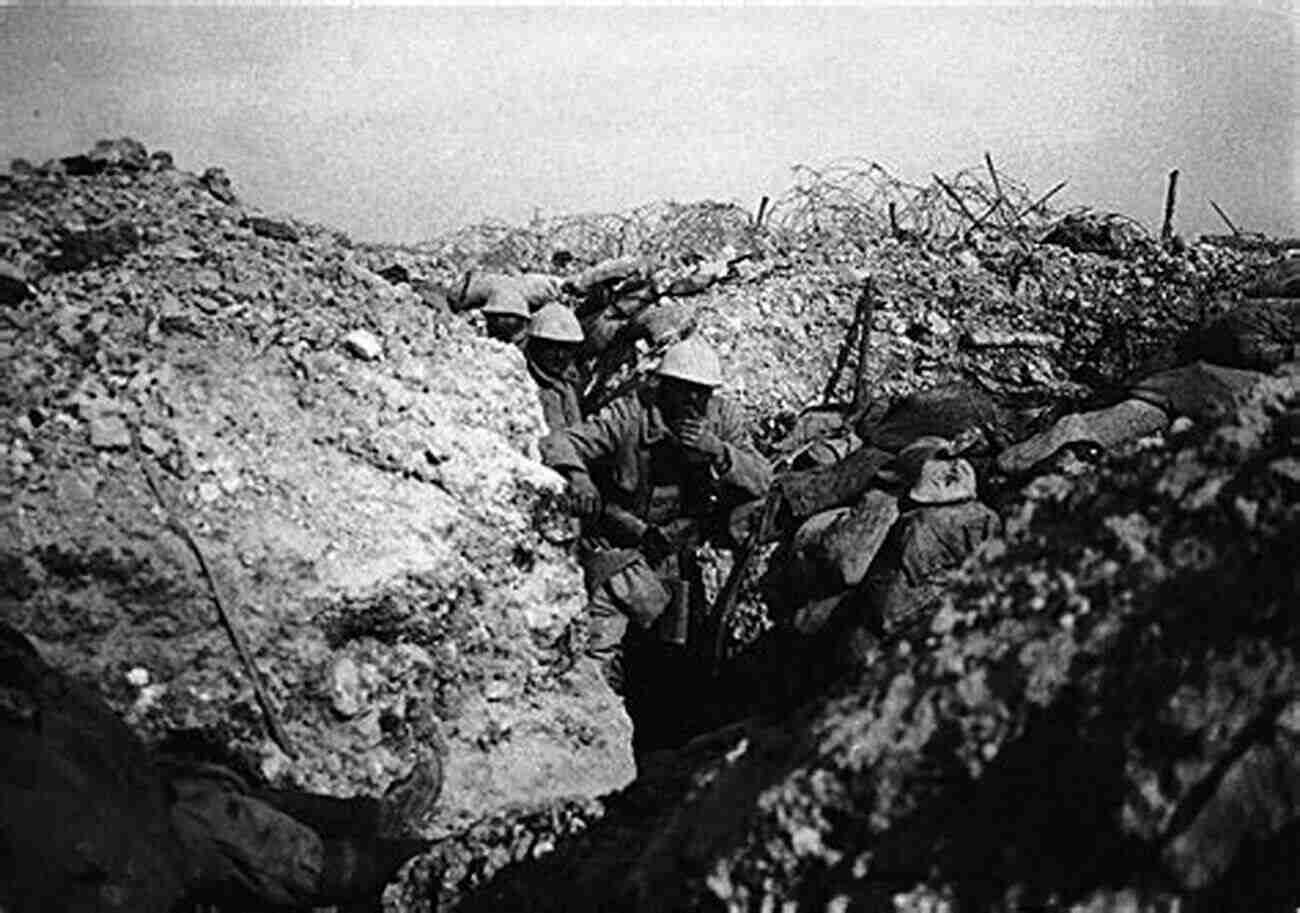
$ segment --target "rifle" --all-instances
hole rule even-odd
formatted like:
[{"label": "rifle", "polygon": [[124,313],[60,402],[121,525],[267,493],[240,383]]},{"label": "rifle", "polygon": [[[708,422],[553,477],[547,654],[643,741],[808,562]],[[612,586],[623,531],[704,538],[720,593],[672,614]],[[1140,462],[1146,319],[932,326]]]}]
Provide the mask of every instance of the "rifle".
[{"label": "rifle", "polygon": [[716,598],[709,615],[715,624],[711,658],[711,675],[716,678],[720,674],[725,652],[728,629],[736,608],[736,598],[745,573],[776,519],[783,501],[783,493],[779,487],[774,486],[765,497],[758,522],[752,527],[740,549],[736,552],[733,566]]}]

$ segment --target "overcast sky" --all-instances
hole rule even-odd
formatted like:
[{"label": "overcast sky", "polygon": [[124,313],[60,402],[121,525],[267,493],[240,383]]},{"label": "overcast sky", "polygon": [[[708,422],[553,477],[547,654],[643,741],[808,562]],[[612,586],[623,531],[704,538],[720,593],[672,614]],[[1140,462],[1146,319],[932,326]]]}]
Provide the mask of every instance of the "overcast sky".
[{"label": "overcast sky", "polygon": [[362,240],[414,240],[476,220],[621,209],[657,199],[736,199],[748,206],[789,186],[792,166],[857,156],[879,160],[901,177],[917,180],[979,162],[986,149],[1007,172],[1042,190],[1068,177],[1068,201],[1123,211],[1157,228],[1168,169],[1181,168],[1178,228],[1188,233],[1223,229],[1205,201],[1213,197],[1245,228],[1300,235],[1299,117],[1296,12],[1166,6],[1146,9],[990,7],[670,9],[0,9],[0,156],[40,160],[84,150],[98,137],[128,135],[172,152],[182,168],[224,165],[246,202],[341,227]]}]

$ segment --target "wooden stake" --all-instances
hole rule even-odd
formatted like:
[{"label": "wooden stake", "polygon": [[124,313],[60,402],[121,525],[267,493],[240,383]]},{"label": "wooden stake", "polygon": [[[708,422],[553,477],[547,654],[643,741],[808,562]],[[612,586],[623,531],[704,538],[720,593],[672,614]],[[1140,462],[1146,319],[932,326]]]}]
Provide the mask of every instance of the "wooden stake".
[{"label": "wooden stake", "polygon": [[[1004,206],[1005,200],[1001,187],[1000,181],[990,154],[986,150],[985,157],[985,161],[993,183],[996,195],[996,199],[990,208],[990,213]],[[1010,225],[1004,215],[1004,224]]]},{"label": "wooden stake", "polygon": [[136,459],[168,525],[185,541],[197,560],[217,609],[219,618],[252,684],[256,700],[264,716],[270,736],[289,757],[296,758],[297,753],[272,704],[263,679],[244,638],[228,610],[203,550],[189,529],[170,507],[155,475],[136,447]]},{"label": "wooden stake", "polygon": [[769,202],[769,197],[765,194],[761,199],[757,211],[754,222],[755,227],[761,227],[764,219]]},{"label": "wooden stake", "polygon": [[1067,185],[1069,181],[1063,180],[1036,201],[1018,212],[1016,215],[1017,221],[1024,216],[1043,206],[1051,198]]},{"label": "wooden stake", "polygon": [[973,223],[972,228],[978,228],[982,227],[982,221],[973,215],[959,195],[936,174],[933,174],[932,177],[938,185],[948,196],[954,200],[968,219]]},{"label": "wooden stake", "polygon": [[874,279],[867,278],[859,301],[860,323],[857,344],[857,361],[854,390],[850,414],[859,415],[866,409],[870,393],[869,355],[875,302]]},{"label": "wooden stake", "polygon": [[1211,199],[1209,203],[1235,236],[1242,234],[1238,228],[1221,208]]},{"label": "wooden stake", "polygon": [[1179,173],[1179,169],[1174,169],[1169,172],[1167,190],[1161,234],[1162,241],[1168,241],[1172,236],[1173,232],[1172,228],[1176,198],[1176,192]]}]

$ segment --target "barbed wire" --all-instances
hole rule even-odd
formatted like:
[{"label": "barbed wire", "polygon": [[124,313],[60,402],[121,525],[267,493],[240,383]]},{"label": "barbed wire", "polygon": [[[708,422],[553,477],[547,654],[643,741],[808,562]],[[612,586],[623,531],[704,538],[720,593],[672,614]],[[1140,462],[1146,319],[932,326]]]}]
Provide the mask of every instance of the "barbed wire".
[{"label": "barbed wire", "polygon": [[964,237],[976,229],[1026,237],[1045,232],[1069,215],[1124,221],[1130,230],[1145,231],[1132,220],[1117,214],[1097,214],[1084,207],[1062,210],[1049,205],[1066,182],[1040,193],[1002,170],[986,154],[984,165],[961,169],[945,178],[935,174],[925,184],[902,180],[877,161],[860,158],[842,159],[818,168],[800,164],[793,167],[793,184],[762,213],[762,221],[739,203],[708,200],[693,203],[653,202],[622,213],[592,213],[533,219],[525,225],[488,222],[461,228],[419,246],[453,264],[548,269],[553,253],[564,250],[587,263],[630,254],[654,256],[681,263],[713,258],[726,248],[751,250],[756,246],[857,246],[892,236],[936,244]]}]

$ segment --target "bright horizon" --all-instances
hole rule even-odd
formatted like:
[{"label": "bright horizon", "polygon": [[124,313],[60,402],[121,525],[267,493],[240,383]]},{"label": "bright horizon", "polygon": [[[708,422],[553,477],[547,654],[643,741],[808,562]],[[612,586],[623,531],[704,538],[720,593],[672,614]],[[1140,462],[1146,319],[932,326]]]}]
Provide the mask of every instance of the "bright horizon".
[{"label": "bright horizon", "polygon": [[245,203],[338,227],[360,240],[415,241],[474,222],[622,210],[656,200],[731,199],[748,208],[789,188],[794,164],[817,166],[853,156],[880,161],[897,177],[916,182],[980,163],[988,150],[1002,170],[1041,192],[1068,178],[1060,203],[1122,212],[1158,229],[1167,172],[1181,170],[1176,229],[1187,234],[1226,230],[1206,202],[1214,198],[1243,229],[1299,235],[1300,173],[1297,164],[1297,20],[1292,12],[1179,6],[1158,8],[904,7],[826,8],[0,9],[0,156],[41,160],[80,152],[102,137],[131,136],[172,153],[181,168],[225,167]]}]

